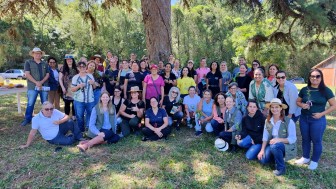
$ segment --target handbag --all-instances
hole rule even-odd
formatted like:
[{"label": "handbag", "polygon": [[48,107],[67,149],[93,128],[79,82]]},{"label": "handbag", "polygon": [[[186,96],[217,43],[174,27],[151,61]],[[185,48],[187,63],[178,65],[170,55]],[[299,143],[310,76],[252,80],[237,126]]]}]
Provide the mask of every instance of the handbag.
[{"label": "handbag", "polygon": [[151,77],[152,81],[155,88],[156,92],[158,96],[158,101],[160,101],[162,96],[160,95],[159,94],[156,86],[152,76]]}]

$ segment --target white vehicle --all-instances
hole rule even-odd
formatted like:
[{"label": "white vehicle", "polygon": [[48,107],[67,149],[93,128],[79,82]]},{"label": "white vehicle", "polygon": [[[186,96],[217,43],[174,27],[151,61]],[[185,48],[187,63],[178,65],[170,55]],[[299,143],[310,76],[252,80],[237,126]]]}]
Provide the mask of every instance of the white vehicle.
[{"label": "white vehicle", "polygon": [[5,73],[0,73],[1,76],[5,78],[3,79],[25,79],[26,77],[24,71],[25,70],[19,69],[11,69],[4,72]]}]

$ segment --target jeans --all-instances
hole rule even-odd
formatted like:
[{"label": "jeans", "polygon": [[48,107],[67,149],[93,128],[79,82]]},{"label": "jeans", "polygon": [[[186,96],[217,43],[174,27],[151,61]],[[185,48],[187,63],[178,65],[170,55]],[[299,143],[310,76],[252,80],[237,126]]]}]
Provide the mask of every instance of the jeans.
[{"label": "jeans", "polygon": [[313,143],[313,151],[312,155],[311,160],[315,162],[318,162],[322,153],[323,148],[322,144],[322,140],[324,132],[326,128],[326,117],[324,116],[319,119],[314,119],[312,116],[308,115],[301,115],[299,121],[300,125],[300,129],[302,137],[302,145],[303,157],[309,159],[310,156],[311,142]]},{"label": "jeans", "polygon": [[34,108],[35,103],[38,95],[40,95],[41,104],[48,100],[48,92],[46,91],[28,90],[27,93],[27,100],[28,98],[27,106],[25,114],[25,120],[29,122],[32,120]]},{"label": "jeans", "polygon": [[183,116],[183,113],[180,111],[176,112],[172,117],[170,116],[168,116],[168,125],[170,126],[172,125],[174,120],[176,120],[178,125],[179,124],[180,124],[182,120]]},{"label": "jeans", "polygon": [[[77,124],[74,122],[70,120],[68,120],[68,121],[59,125],[59,131],[57,136],[53,139],[48,141],[49,143],[59,145],[71,145],[75,142],[81,138],[82,138],[82,134]],[[69,130],[72,132],[72,135],[66,136],[66,135]]]},{"label": "jeans", "polygon": [[296,116],[293,114],[291,119],[295,122],[293,123],[295,123],[299,120],[300,116]]},{"label": "jeans", "polygon": [[285,146],[283,143],[279,142],[274,144],[273,144],[266,147],[264,155],[260,162],[262,164],[270,163],[273,158],[275,161],[276,166],[276,170],[280,171],[284,171],[285,169],[285,163],[284,159],[285,151]]},{"label": "jeans", "polygon": [[94,105],[96,105],[99,101],[101,93],[101,88],[96,88],[94,91]]},{"label": "jeans", "polygon": [[223,131],[219,133],[219,138],[223,139],[225,141],[229,144],[231,144],[232,138],[232,132],[229,132]]},{"label": "jeans", "polygon": [[204,123],[200,125],[199,123],[199,119],[204,119],[203,115],[201,118],[198,118],[197,114],[195,117],[196,126],[195,124],[195,131],[201,131],[202,129],[201,127],[205,125],[205,128],[206,132],[210,132],[209,133],[213,132],[213,128],[210,122],[204,122]]},{"label": "jeans", "polygon": [[[74,100],[74,104],[75,108],[76,118],[78,122],[78,125],[81,131],[83,132],[85,131],[85,127],[84,125],[86,122],[87,128],[88,126],[92,109],[93,107],[94,109],[94,102],[88,102],[90,103],[82,102],[81,102]],[[86,120],[84,124],[84,114],[86,111]]]},{"label": "jeans", "polygon": [[213,119],[211,121],[211,125],[213,129],[213,134],[214,132],[215,136],[219,136],[219,133],[224,130],[224,123],[221,124],[217,121]]},{"label": "jeans", "polygon": [[104,141],[107,141],[109,144],[116,143],[118,142],[120,138],[119,135],[117,135],[111,130],[104,129],[100,129],[100,132],[103,132],[105,134]]},{"label": "jeans", "polygon": [[123,118],[121,124],[120,123],[121,132],[125,137],[129,135],[130,135],[131,131],[131,130],[138,131],[140,129],[139,124],[141,120],[142,119],[140,119],[136,116],[133,118],[128,120],[125,118]]},{"label": "jeans", "polygon": [[257,159],[257,156],[261,149],[262,145],[263,144],[252,144],[252,139],[248,134],[246,137],[242,139],[240,143],[238,143],[238,147],[239,146],[243,148],[247,148],[248,149],[245,155],[248,160],[252,160]]}]

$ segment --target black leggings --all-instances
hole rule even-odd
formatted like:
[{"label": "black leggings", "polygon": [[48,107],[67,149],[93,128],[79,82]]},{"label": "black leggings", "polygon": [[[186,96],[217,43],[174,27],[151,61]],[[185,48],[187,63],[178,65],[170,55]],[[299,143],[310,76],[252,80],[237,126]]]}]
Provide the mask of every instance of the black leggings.
[{"label": "black leggings", "polygon": [[154,141],[160,139],[165,138],[170,134],[172,129],[171,126],[169,126],[165,127],[165,128],[161,130],[161,132],[163,135],[161,138],[153,131],[147,127],[142,128],[142,131],[145,137],[146,137],[150,140]]},{"label": "black leggings", "polygon": [[73,100],[68,100],[63,98],[64,103],[65,103],[64,107],[64,111],[66,115],[70,115],[70,106],[72,103],[72,108],[71,106],[72,111],[72,115],[75,116],[75,111],[74,107]]}]

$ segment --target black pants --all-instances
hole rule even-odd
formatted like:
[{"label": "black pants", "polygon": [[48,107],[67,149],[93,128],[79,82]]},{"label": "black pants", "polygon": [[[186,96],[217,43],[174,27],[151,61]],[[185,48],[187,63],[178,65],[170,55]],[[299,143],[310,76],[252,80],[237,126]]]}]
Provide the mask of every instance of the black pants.
[{"label": "black pants", "polygon": [[145,137],[146,137],[150,140],[154,141],[160,139],[165,138],[170,134],[172,129],[171,126],[168,126],[161,130],[161,131],[163,135],[161,138],[153,131],[147,127],[142,128],[142,131]]},{"label": "black pants", "polygon": [[72,104],[71,108],[72,112],[72,115],[75,116],[75,111],[74,107],[73,100],[68,100],[63,98],[65,106],[64,104],[64,111],[66,115],[70,115],[70,105]]}]

